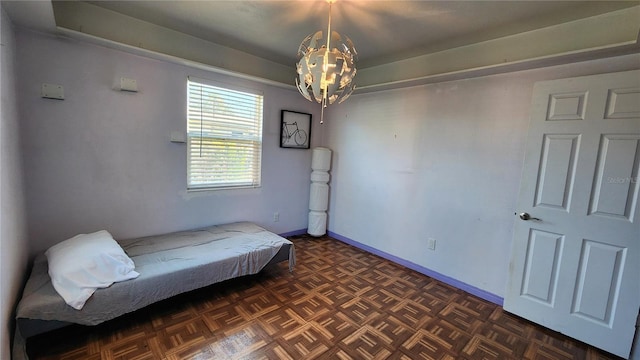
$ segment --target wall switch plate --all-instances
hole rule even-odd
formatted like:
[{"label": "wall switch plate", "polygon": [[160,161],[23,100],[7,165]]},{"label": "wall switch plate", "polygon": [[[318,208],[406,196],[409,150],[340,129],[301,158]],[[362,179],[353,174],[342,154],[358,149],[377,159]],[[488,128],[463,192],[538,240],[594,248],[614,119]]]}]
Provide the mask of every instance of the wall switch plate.
[{"label": "wall switch plate", "polygon": [[62,85],[51,84],[43,83],[42,86],[41,92],[41,96],[44,98],[59,100],[64,100],[64,90]]},{"label": "wall switch plate", "polygon": [[186,135],[184,132],[178,131],[172,131],[170,135],[170,141],[174,143],[186,143]]},{"label": "wall switch plate", "polygon": [[430,250],[435,250],[436,244],[436,240],[432,238],[429,238],[427,242],[427,248]]},{"label": "wall switch plate", "polygon": [[273,215],[273,220],[274,222],[278,222],[279,220],[279,212],[274,212]]},{"label": "wall switch plate", "polygon": [[120,81],[120,90],[122,91],[137,92],[138,90],[137,86],[137,82],[135,79],[131,79],[122,77]]}]

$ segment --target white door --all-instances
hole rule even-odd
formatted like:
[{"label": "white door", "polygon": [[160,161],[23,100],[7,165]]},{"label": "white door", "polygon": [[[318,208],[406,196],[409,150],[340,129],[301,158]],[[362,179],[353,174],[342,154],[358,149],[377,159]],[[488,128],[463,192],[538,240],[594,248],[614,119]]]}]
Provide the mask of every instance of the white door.
[{"label": "white door", "polygon": [[534,86],[530,125],[517,212],[529,214],[530,220],[516,219],[509,279],[503,307],[508,311],[559,332],[625,358],[629,355],[640,305],[640,215],[638,170],[640,158],[640,70],[542,82]]}]

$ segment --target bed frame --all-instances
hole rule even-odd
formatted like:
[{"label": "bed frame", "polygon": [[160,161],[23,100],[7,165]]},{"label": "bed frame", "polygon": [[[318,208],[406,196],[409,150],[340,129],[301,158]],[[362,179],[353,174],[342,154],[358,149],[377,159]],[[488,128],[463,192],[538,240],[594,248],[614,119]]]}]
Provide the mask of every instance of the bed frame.
[{"label": "bed frame", "polygon": [[[295,264],[295,250],[291,242],[252,223],[234,223],[201,229],[130,240],[121,243],[126,252],[127,247],[152,244],[152,248],[159,244],[164,244],[160,251],[146,251],[138,256],[130,256],[136,264],[136,270],[141,274],[139,278],[113,284],[110,288],[98,289],[93,296],[95,300],[90,299],[82,310],[76,310],[65,304],[63,299],[54,291],[47,273],[44,277],[42,271],[46,272],[46,258],[43,266],[41,254],[39,264],[37,258],[23,295],[17,310],[17,329],[20,336],[24,339],[73,324],[94,325],[139,309],[156,302],[176,295],[236,277],[258,273],[262,268],[288,260],[290,272]],[[203,253],[203,257],[207,256],[203,249],[223,241],[225,248],[234,243],[238,243],[237,255],[219,256],[210,262],[191,262],[176,271],[167,270],[155,263],[163,259],[181,258]],[[139,288],[136,281],[147,286],[156,287],[164,283],[169,287],[176,287],[167,284],[186,283],[148,300],[145,294],[130,294],[131,290]],[[115,298],[128,303],[116,312],[103,314],[99,308],[97,317],[92,313],[97,307],[102,308]],[[271,258],[264,264],[247,264],[247,259],[254,259],[258,255],[263,256],[266,251]],[[138,267],[138,262],[142,263],[151,256],[150,270],[145,274],[145,266]],[[180,244],[174,249],[167,249],[167,244]],[[186,244],[196,237],[199,241],[194,245]],[[228,272],[229,267],[238,267],[240,271]],[[33,308],[41,309],[41,314],[33,311]],[[197,250],[187,252],[192,245]],[[88,311],[87,317],[83,318],[83,311]],[[252,249],[247,250],[250,244],[256,245]]]}]

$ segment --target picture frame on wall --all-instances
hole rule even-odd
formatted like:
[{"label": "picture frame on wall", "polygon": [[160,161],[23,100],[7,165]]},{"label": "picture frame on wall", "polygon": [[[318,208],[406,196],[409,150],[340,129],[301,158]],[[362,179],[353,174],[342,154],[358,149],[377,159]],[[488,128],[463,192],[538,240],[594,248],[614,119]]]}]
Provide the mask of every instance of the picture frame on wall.
[{"label": "picture frame on wall", "polygon": [[286,110],[281,110],[281,117],[280,148],[310,149],[310,147],[312,114]]}]

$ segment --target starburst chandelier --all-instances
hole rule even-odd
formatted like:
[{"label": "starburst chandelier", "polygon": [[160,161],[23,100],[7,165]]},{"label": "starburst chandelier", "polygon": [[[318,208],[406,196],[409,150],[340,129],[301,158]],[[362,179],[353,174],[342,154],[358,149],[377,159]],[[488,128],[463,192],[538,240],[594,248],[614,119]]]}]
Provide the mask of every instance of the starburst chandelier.
[{"label": "starburst chandelier", "polygon": [[355,88],[353,81],[356,74],[355,62],[357,57],[357,53],[351,40],[346,36],[342,37],[337,31],[331,31],[331,7],[334,0],[326,0],[329,4],[329,14],[328,25],[326,34],[321,30],[306,37],[300,45],[298,52],[297,73],[296,84],[299,91],[307,100],[319,102],[322,108],[320,123],[323,123],[323,115],[325,107],[337,101],[341,103],[349,97]]}]

